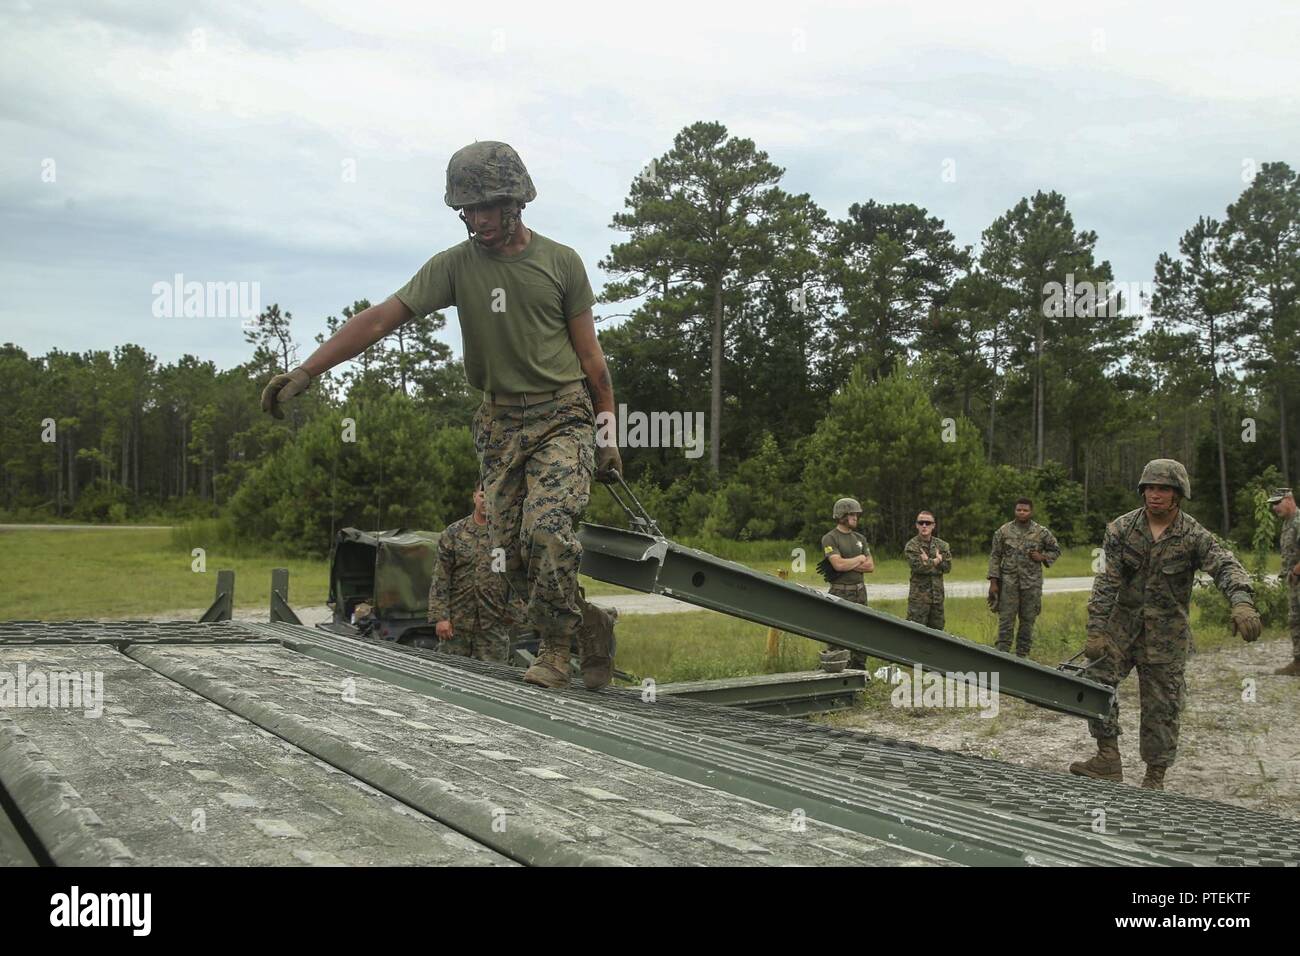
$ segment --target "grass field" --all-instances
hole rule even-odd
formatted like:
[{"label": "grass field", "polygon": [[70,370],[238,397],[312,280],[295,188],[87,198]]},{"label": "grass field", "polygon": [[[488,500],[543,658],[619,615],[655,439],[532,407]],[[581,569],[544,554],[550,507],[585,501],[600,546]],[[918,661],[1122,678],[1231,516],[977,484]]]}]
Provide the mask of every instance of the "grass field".
[{"label": "grass field", "polygon": [[[291,576],[291,603],[302,606],[325,602],[328,567],[324,560],[271,558],[217,545],[206,551],[206,574],[191,569],[193,539],[167,531],[120,528],[88,531],[0,531],[0,619],[130,618],[208,606],[214,595],[216,569],[234,567],[238,608],[267,608],[271,568],[287,565]],[[821,644],[796,635],[782,634],[776,658],[766,656],[767,628],[709,611],[622,616],[618,628],[620,669],[661,683],[813,669]],[[1052,666],[1072,656],[1083,643],[1087,594],[1046,595],[1031,657]],[[988,646],[994,644],[997,620],[980,598],[951,598],[946,602],[947,628],[953,634]],[[1197,647],[1205,649],[1240,640],[1219,627],[1199,626],[1199,609],[1191,609]],[[862,697],[861,708],[889,707],[889,687],[877,680]],[[1071,575],[1085,573],[1090,556],[1082,549],[1060,561]],[[984,572],[982,559],[965,559],[953,576],[977,578]],[[874,601],[872,607],[900,617],[905,615],[905,601]],[[904,580],[902,561],[882,563],[882,577]],[[607,594],[622,590],[584,578],[589,594]],[[753,561],[759,570],[774,571],[778,562]],[[1265,640],[1281,637],[1280,629],[1265,632]],[[885,662],[870,661],[873,670]]]},{"label": "grass field", "polygon": [[[0,530],[0,619],[62,619],[96,617],[133,617],[208,606],[215,594],[216,570],[232,567],[236,572],[236,607],[263,608],[268,606],[271,568],[289,568],[291,603],[304,606],[324,604],[328,589],[328,564],[324,559],[276,558],[205,533],[202,522],[169,531],[115,527],[91,530]],[[1068,553],[1048,572],[1049,576],[1069,576],[1090,574],[1090,550],[1081,548]],[[868,584],[906,582],[907,565],[900,559],[877,561],[877,571],[868,577]],[[983,579],[987,562],[981,557],[956,558],[950,580]],[[634,592],[584,577],[583,583],[589,596]],[[789,561],[741,559],[752,568],[770,573],[789,566]],[[790,580],[812,585],[825,585],[811,567]],[[192,549],[204,547],[206,572],[193,571]]]},{"label": "grass field", "polygon": [[208,606],[214,599],[217,569],[235,568],[237,607],[268,607],[271,568],[289,567],[291,602],[320,605],[326,597],[328,570],[325,560],[281,559],[253,555],[236,557],[221,546],[205,549],[206,573],[195,572],[190,550],[174,546],[170,531],[116,528],[80,531],[0,531],[0,619],[61,619],[99,617],[129,618]]},{"label": "grass field", "polygon": [[[621,618],[618,627],[618,668],[642,678],[650,677],[661,683],[813,669],[822,644],[797,635],[781,634],[777,659],[769,660],[766,655],[766,627],[711,612],[691,612],[678,614],[632,615]],[[1046,595],[1036,624],[1031,659],[1054,667],[1081,650],[1085,637],[1087,593]],[[996,641],[997,618],[979,598],[949,598],[945,605],[947,631],[953,634],[991,647]],[[1226,644],[1240,644],[1240,639],[1221,628],[1199,626],[1198,608],[1191,609],[1196,648],[1203,650]],[[873,602],[872,607],[898,617],[906,616],[904,600]],[[1274,628],[1264,633],[1264,639],[1281,638],[1282,630]],[[886,662],[868,660],[872,670]]]}]

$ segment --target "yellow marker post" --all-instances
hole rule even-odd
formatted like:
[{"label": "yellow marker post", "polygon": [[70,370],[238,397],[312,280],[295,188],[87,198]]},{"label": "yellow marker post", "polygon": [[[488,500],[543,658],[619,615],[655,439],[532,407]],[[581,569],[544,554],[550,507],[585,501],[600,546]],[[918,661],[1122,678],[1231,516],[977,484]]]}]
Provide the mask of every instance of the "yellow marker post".
[{"label": "yellow marker post", "polygon": [[[769,662],[775,662],[779,657],[780,646],[779,639],[781,632],[774,627],[770,627],[767,634],[766,655]],[[782,580],[788,579],[788,571],[784,569],[778,569],[777,574]]]}]

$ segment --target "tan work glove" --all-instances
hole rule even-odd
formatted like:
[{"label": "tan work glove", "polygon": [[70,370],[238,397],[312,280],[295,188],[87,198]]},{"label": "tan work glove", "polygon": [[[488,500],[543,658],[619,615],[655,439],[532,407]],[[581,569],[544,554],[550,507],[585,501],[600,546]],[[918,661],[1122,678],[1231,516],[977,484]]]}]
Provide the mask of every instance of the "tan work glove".
[{"label": "tan work glove", "polygon": [[1232,622],[1233,630],[1242,637],[1245,642],[1250,643],[1258,639],[1262,629],[1262,623],[1256,608],[1244,602],[1233,605],[1232,610]]},{"label": "tan work glove", "polygon": [[1089,633],[1083,652],[1085,657],[1093,662],[1107,655],[1109,651],[1109,643],[1106,635],[1100,632]]},{"label": "tan work glove", "polygon": [[595,478],[604,483],[611,483],[615,480],[614,473],[623,474],[623,466],[617,446],[613,445],[603,446],[598,445],[596,449],[596,461]]},{"label": "tan work glove", "polygon": [[282,403],[295,397],[307,389],[313,377],[300,365],[287,373],[277,375],[272,378],[262,393],[261,408],[278,419],[284,419],[284,414],[281,408]]},{"label": "tan work glove", "polygon": [[999,583],[997,579],[990,579],[987,601],[988,605],[990,611],[996,613],[998,609],[999,599]]}]

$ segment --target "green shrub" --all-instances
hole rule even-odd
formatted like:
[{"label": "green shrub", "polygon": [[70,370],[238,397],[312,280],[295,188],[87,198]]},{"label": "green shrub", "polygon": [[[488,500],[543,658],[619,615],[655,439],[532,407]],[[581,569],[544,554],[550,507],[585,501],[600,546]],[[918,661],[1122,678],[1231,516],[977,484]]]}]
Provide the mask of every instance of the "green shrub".
[{"label": "green shrub", "polygon": [[76,520],[90,522],[105,522],[111,520],[110,512],[114,505],[121,505],[124,518],[129,493],[121,486],[114,482],[97,478],[83,489],[70,515]]},{"label": "green shrub", "polygon": [[[1255,597],[1255,604],[1264,627],[1284,627],[1288,611],[1286,587],[1280,582],[1266,580],[1261,574],[1252,576]],[[1193,589],[1192,604],[1199,609],[1202,622],[1212,625],[1226,627],[1231,623],[1231,609],[1228,601],[1214,584],[1199,584]]]}]

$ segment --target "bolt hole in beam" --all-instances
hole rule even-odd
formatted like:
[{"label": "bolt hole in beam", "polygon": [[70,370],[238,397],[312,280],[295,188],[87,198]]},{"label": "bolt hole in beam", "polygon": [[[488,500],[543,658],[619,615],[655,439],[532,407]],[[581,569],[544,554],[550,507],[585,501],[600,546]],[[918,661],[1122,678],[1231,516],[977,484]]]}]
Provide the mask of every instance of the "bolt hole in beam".
[{"label": "bolt hole in beam", "polygon": [[705,583],[706,575],[702,572],[696,572],[692,577],[692,584],[696,587],[701,587]]}]

